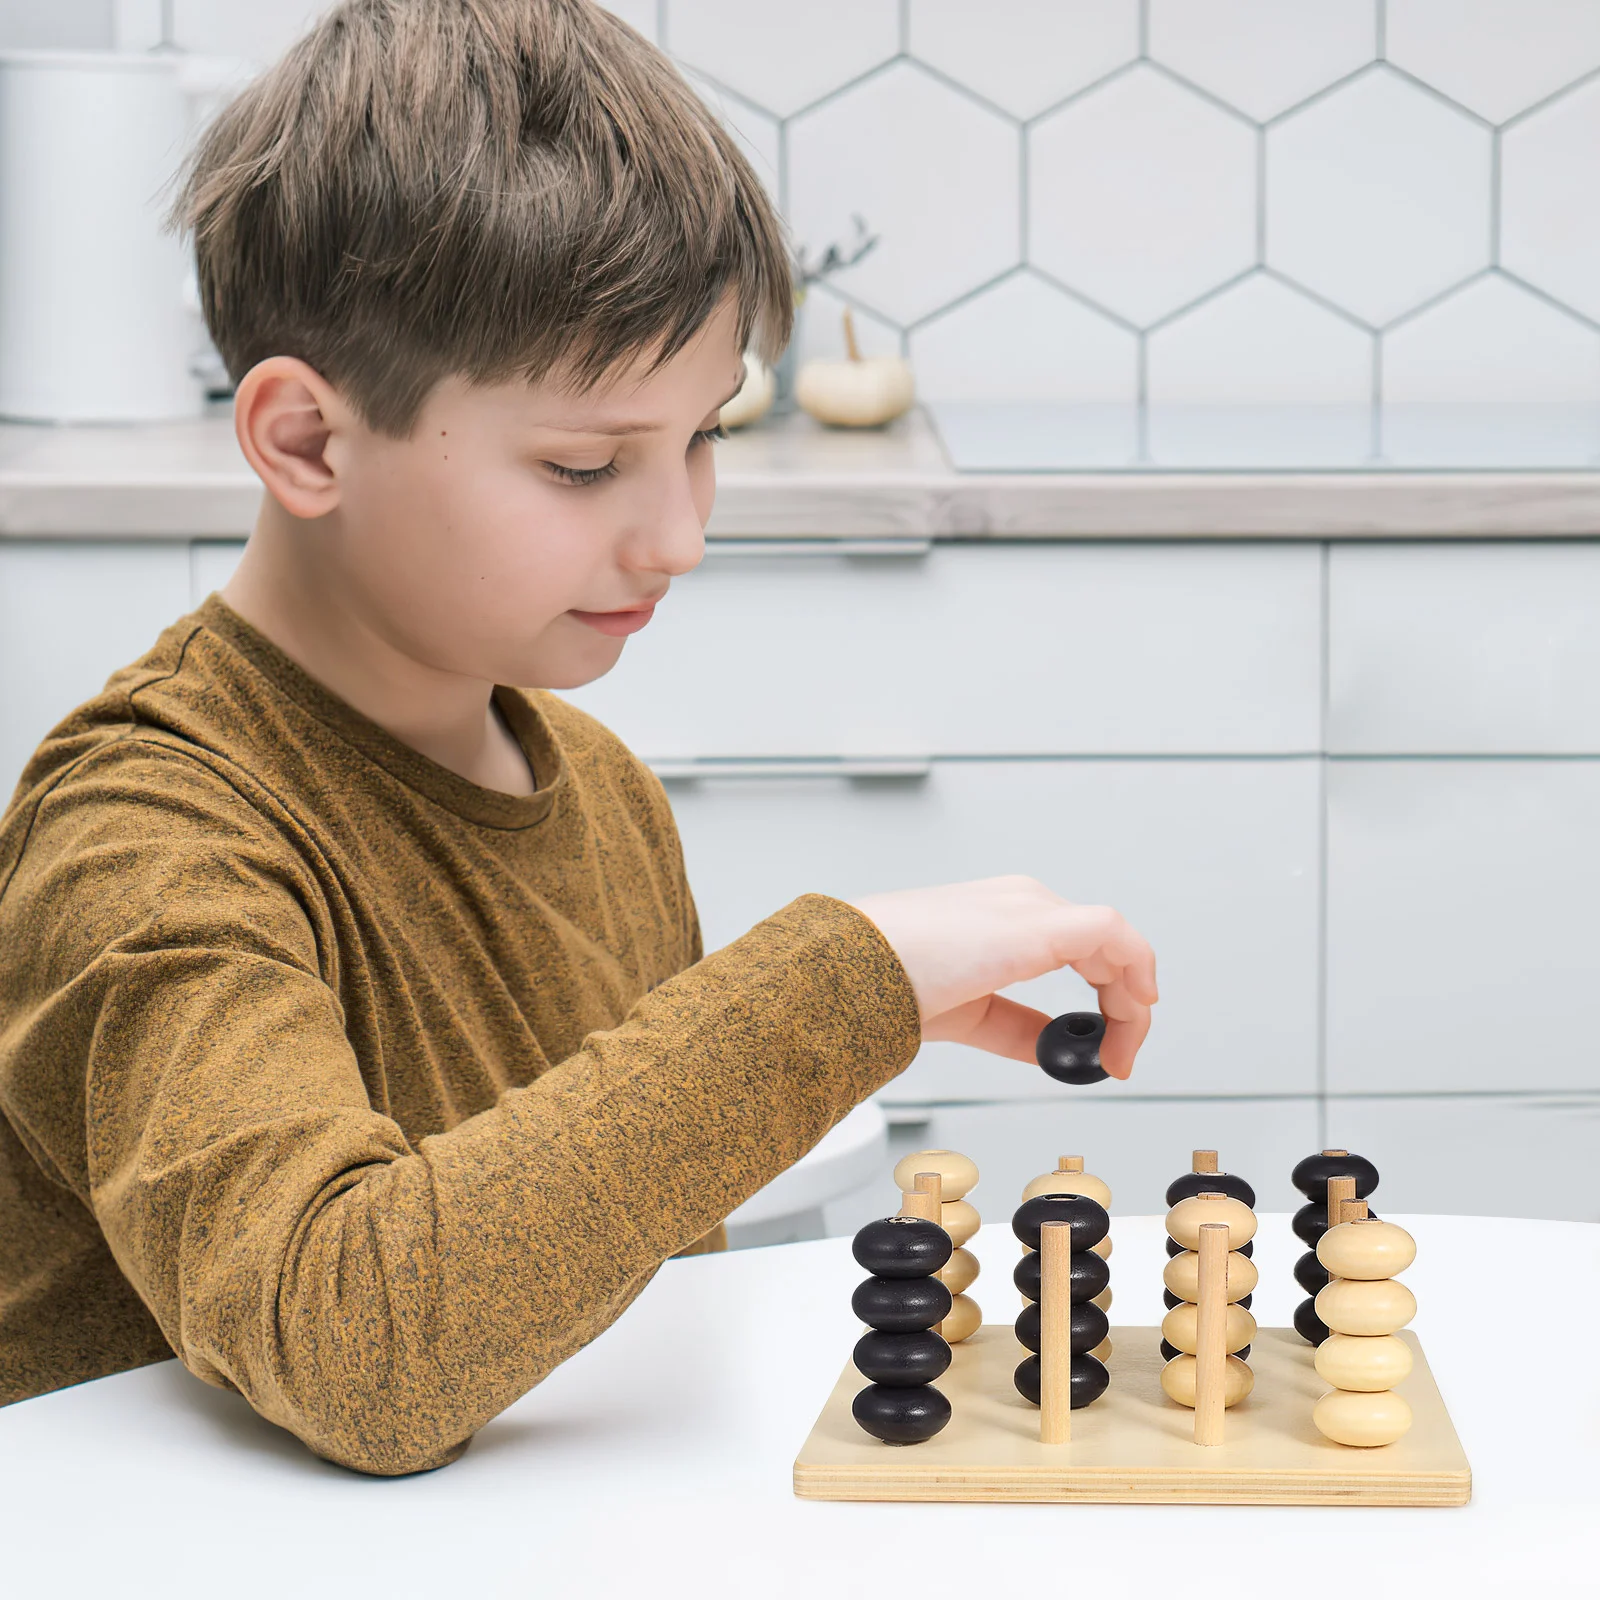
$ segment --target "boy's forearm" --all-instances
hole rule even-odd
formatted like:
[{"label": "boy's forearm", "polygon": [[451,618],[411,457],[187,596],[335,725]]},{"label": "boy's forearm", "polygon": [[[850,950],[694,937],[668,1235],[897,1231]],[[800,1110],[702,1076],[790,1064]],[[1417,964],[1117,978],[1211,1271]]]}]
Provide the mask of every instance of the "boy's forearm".
[{"label": "boy's forearm", "polygon": [[893,954],[866,920],[840,903],[809,896],[644,998],[619,1028],[591,1036],[577,1054],[491,1109],[395,1158],[379,1160],[328,1185],[284,1235],[282,1223],[263,1234],[239,1217],[257,1260],[224,1251],[231,1267],[194,1282],[182,1314],[197,1357],[322,1455],[371,1472],[408,1472],[452,1460],[475,1430],[611,1323],[663,1260],[692,1243],[812,1145],[851,1106],[907,1065],[919,1039],[916,1005]]}]

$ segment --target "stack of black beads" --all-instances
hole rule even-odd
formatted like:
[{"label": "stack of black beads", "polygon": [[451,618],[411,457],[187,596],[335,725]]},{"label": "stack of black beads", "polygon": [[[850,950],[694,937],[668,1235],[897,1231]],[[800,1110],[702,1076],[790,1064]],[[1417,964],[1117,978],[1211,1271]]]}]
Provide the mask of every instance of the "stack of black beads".
[{"label": "stack of black beads", "polygon": [[1328,1282],[1330,1274],[1318,1259],[1317,1245],[1330,1226],[1328,1198],[1329,1181],[1338,1177],[1353,1180],[1354,1198],[1365,1199],[1378,1187],[1379,1175],[1375,1165],[1366,1159],[1342,1149],[1329,1149],[1308,1157],[1296,1165],[1290,1178],[1294,1186],[1308,1201],[1294,1216],[1292,1227],[1296,1235],[1308,1248],[1295,1265],[1295,1279],[1308,1297],[1296,1309],[1293,1320],[1297,1332],[1312,1345],[1320,1347],[1330,1331],[1315,1311],[1315,1297]]},{"label": "stack of black beads", "polygon": [[1013,1215],[1013,1233],[1028,1250],[1014,1271],[1014,1284],[1029,1303],[1015,1322],[1016,1337],[1032,1354],[1016,1366],[1014,1384],[1021,1396],[1037,1406],[1041,1399],[1041,1310],[1042,1287],[1041,1226],[1047,1222],[1063,1222],[1070,1225],[1071,1346],[1070,1407],[1078,1410],[1099,1398],[1109,1385],[1109,1370],[1091,1352],[1106,1340],[1109,1330],[1106,1313],[1092,1302],[1109,1284],[1109,1265],[1094,1249],[1109,1233],[1109,1216],[1103,1207],[1087,1196],[1072,1194],[1046,1194],[1025,1201]]},{"label": "stack of black beads", "polygon": [[[1218,1152],[1214,1150],[1194,1150],[1191,1171],[1175,1179],[1166,1190],[1166,1202],[1169,1210],[1183,1200],[1205,1193],[1220,1193],[1240,1201],[1254,1210],[1257,1197],[1252,1185],[1239,1176],[1217,1171]],[[1185,1302],[1169,1287],[1163,1289],[1163,1304],[1169,1312]],[[1181,1353],[1163,1337],[1159,1349],[1164,1361],[1170,1361]],[[1184,1247],[1169,1236],[1165,1242],[1168,1258],[1175,1258],[1184,1253]],[[1247,1258],[1253,1257],[1253,1240],[1249,1240],[1240,1246],[1237,1253]],[[1249,1310],[1253,1300],[1253,1291],[1236,1302],[1243,1310]],[[1242,1359],[1248,1359],[1250,1347],[1234,1352]]]},{"label": "stack of black beads", "polygon": [[950,1259],[953,1249],[950,1237],[938,1224],[915,1217],[899,1216],[869,1223],[854,1236],[853,1253],[858,1263],[873,1275],[858,1286],[851,1301],[855,1315],[871,1329],[855,1344],[853,1363],[872,1382],[855,1396],[851,1410],[856,1421],[865,1431],[888,1444],[909,1445],[931,1438],[947,1424],[952,1411],[948,1399],[931,1384],[950,1366],[951,1346],[932,1329],[950,1312],[953,1297],[935,1275]]}]

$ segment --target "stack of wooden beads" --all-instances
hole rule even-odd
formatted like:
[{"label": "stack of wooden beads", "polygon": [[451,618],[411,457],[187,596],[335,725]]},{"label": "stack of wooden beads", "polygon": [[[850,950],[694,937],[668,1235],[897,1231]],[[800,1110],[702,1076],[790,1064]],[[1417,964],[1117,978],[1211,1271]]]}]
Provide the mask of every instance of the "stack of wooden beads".
[{"label": "stack of wooden beads", "polygon": [[1109,1324],[1103,1310],[1091,1303],[1107,1286],[1110,1268],[1093,1247],[1106,1237],[1110,1217],[1098,1202],[1082,1194],[1046,1194],[1027,1199],[1013,1216],[1013,1231],[1028,1251],[1014,1273],[1018,1289],[1028,1303],[1014,1325],[1019,1342],[1032,1353],[1015,1368],[1014,1383],[1022,1397],[1041,1407],[1041,1443],[1061,1443],[1070,1437],[1070,1411],[1087,1406],[1104,1394],[1110,1379],[1105,1365],[1091,1353],[1105,1342]]},{"label": "stack of wooden beads", "polygon": [[854,1292],[851,1309],[870,1330],[855,1345],[853,1363],[872,1382],[855,1396],[851,1410],[858,1425],[883,1442],[902,1445],[920,1442],[940,1432],[952,1412],[947,1398],[930,1384],[946,1370],[952,1357],[948,1343],[932,1330],[950,1310],[951,1295],[935,1275],[948,1261],[953,1247],[943,1229],[923,1218],[900,1216],[867,1224],[854,1236],[853,1255],[871,1275]]},{"label": "stack of wooden beads", "polygon": [[[1218,1151],[1200,1148],[1192,1152],[1191,1170],[1175,1179],[1168,1187],[1165,1197],[1169,1210],[1181,1201],[1206,1192],[1223,1194],[1238,1200],[1253,1210],[1256,1200],[1254,1187],[1241,1177],[1218,1171]],[[1163,1296],[1165,1309],[1170,1312],[1192,1296],[1186,1296],[1173,1289],[1171,1280],[1175,1278],[1187,1284],[1197,1276],[1190,1266],[1174,1268],[1169,1264]],[[1248,1274],[1240,1267],[1232,1276],[1239,1296],[1233,1303],[1248,1311],[1252,1307],[1254,1287],[1240,1288]],[[1169,1235],[1166,1243],[1167,1255],[1175,1260],[1184,1253],[1184,1247]],[[1163,1337],[1160,1348],[1163,1359],[1170,1360],[1181,1353]],[[1236,1253],[1248,1259],[1253,1257],[1254,1240],[1247,1240]],[[1239,1353],[1241,1360],[1248,1357],[1248,1347]]]},{"label": "stack of wooden beads", "polygon": [[1404,1397],[1390,1391],[1410,1373],[1414,1361],[1408,1344],[1396,1336],[1415,1314],[1416,1302],[1408,1287],[1392,1280],[1413,1263],[1416,1251],[1412,1235],[1395,1224],[1369,1217],[1363,1200],[1343,1201],[1340,1222],[1323,1234],[1315,1252],[1330,1281],[1316,1294],[1315,1313],[1330,1332],[1316,1349],[1315,1364],[1318,1374],[1335,1387],[1316,1402],[1312,1421],[1323,1435],[1343,1445],[1370,1447],[1386,1445],[1402,1437],[1412,1424],[1412,1413]]},{"label": "stack of wooden beads", "polygon": [[1163,1351],[1173,1351],[1162,1371],[1160,1384],[1171,1400],[1195,1409],[1195,1443],[1209,1445],[1222,1442],[1223,1412],[1245,1398],[1254,1386],[1253,1372],[1240,1353],[1248,1351],[1257,1330],[1252,1313],[1237,1303],[1254,1290],[1258,1275],[1252,1260],[1242,1252],[1256,1233],[1256,1217],[1250,1206],[1236,1197],[1209,1189],[1179,1200],[1167,1214],[1167,1233],[1179,1248],[1164,1272],[1165,1287],[1181,1302],[1168,1311],[1162,1325]]},{"label": "stack of wooden beads", "polygon": [[[1055,1172],[1040,1174],[1025,1186],[1021,1198],[1023,1202],[1048,1194],[1082,1195],[1093,1200],[1108,1212],[1112,1199],[1112,1191],[1100,1178],[1084,1171],[1084,1158],[1076,1155],[1061,1155]],[[1028,1252],[1025,1247],[1023,1263],[1018,1266],[1016,1282],[1021,1290],[1024,1276],[1038,1290],[1038,1262],[1028,1263]],[[1112,1291],[1108,1286],[1088,1302],[1109,1315],[1112,1302]],[[1108,1263],[1112,1252],[1112,1239],[1109,1232],[1091,1249]],[[1103,1363],[1112,1355],[1112,1343],[1107,1339],[1089,1353]],[[1025,1298],[1037,1299],[1037,1294],[1023,1290]]]},{"label": "stack of wooden beads", "polygon": [[[1378,1186],[1379,1174],[1373,1163],[1344,1149],[1327,1149],[1301,1160],[1292,1171],[1291,1182],[1306,1198],[1306,1203],[1293,1217],[1293,1231],[1308,1248],[1295,1265],[1295,1279],[1308,1297],[1299,1304],[1292,1319],[1297,1332],[1314,1346],[1320,1346],[1329,1331],[1316,1313],[1314,1298],[1329,1279],[1315,1252],[1322,1237],[1339,1219],[1338,1207],[1342,1198],[1367,1198]],[[1329,1187],[1331,1180],[1353,1180],[1353,1187]]]},{"label": "stack of wooden beads", "polygon": [[978,1168],[968,1157],[948,1149],[918,1151],[900,1160],[894,1170],[894,1180],[906,1198],[902,1212],[936,1220],[949,1236],[954,1250],[938,1277],[952,1293],[951,1309],[936,1330],[949,1344],[959,1343],[970,1337],[982,1324],[982,1308],[965,1292],[976,1281],[980,1270],[978,1259],[965,1247],[981,1225],[981,1216],[966,1197],[979,1180]]}]

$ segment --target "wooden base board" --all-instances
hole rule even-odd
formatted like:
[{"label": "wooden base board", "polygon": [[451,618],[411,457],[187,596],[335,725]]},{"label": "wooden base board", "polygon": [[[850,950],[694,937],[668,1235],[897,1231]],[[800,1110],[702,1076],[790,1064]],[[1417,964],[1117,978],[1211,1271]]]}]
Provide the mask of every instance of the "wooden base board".
[{"label": "wooden base board", "polygon": [[1113,1327],[1110,1389],[1094,1405],[1072,1413],[1072,1441],[1047,1447],[1038,1443],[1039,1411],[1015,1392],[1011,1373],[1026,1353],[1006,1324],[989,1324],[954,1349],[951,1367],[937,1384],[953,1405],[952,1420],[938,1436],[915,1446],[887,1446],[864,1433],[851,1418],[851,1401],[866,1380],[849,1364],[794,1464],[794,1490],[799,1497],[834,1500],[1454,1506],[1470,1499],[1471,1470],[1420,1346],[1412,1332],[1401,1333],[1416,1357],[1413,1373],[1398,1388],[1414,1410],[1414,1427],[1392,1445],[1366,1449],[1338,1445],[1319,1435],[1310,1419],[1315,1400],[1330,1387],[1314,1372],[1311,1349],[1289,1328],[1261,1328],[1248,1358],[1257,1378],[1252,1395],[1227,1412],[1224,1443],[1210,1447],[1193,1444],[1193,1412],[1167,1399],[1160,1388],[1159,1328]]}]

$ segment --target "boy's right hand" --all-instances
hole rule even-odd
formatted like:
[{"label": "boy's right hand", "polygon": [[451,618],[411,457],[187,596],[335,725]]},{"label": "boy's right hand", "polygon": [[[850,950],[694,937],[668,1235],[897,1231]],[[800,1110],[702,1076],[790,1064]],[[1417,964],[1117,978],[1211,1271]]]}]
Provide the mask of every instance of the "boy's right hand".
[{"label": "boy's right hand", "polygon": [[957,1041],[1013,1059],[1035,1062],[1035,1040],[1050,1017],[998,994],[1005,987],[1070,966],[1095,988],[1107,1026],[1100,1053],[1102,1064],[1113,1077],[1127,1078],[1150,1025],[1150,1008],[1158,999],[1153,951],[1113,908],[1067,902],[1030,877],[1009,877],[868,896],[852,904],[878,927],[903,964],[920,1007],[924,1040]]}]

